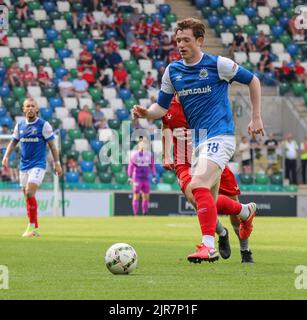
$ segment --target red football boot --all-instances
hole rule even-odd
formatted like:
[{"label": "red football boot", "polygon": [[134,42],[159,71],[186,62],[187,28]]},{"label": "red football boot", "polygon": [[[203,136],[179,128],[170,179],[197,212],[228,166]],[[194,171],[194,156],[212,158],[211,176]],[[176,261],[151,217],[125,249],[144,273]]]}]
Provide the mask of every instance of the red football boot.
[{"label": "red football boot", "polygon": [[202,243],[201,245],[197,245],[197,252],[188,256],[187,258],[190,262],[197,263],[201,263],[202,261],[206,261],[213,262],[219,259],[219,255],[216,249],[207,247]]},{"label": "red football boot", "polygon": [[239,231],[239,235],[242,241],[248,239],[253,229],[253,225],[252,223],[254,218],[256,214],[256,204],[254,203],[250,203],[249,205],[248,203],[249,216],[245,221],[241,220]]}]

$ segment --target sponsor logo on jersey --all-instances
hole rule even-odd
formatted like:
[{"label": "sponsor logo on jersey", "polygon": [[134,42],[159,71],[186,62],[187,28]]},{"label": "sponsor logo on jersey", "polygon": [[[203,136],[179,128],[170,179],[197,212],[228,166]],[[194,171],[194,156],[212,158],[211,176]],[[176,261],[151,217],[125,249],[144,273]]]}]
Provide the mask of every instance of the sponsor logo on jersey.
[{"label": "sponsor logo on jersey", "polygon": [[37,137],[35,138],[22,138],[21,137],[20,142],[39,142],[39,138]]},{"label": "sponsor logo on jersey", "polygon": [[208,77],[208,72],[206,68],[202,68],[200,71],[199,78],[200,80],[207,79]]},{"label": "sponsor logo on jersey", "polygon": [[180,74],[175,77],[175,81],[179,81],[182,80],[182,74]]},{"label": "sponsor logo on jersey", "polygon": [[179,97],[183,96],[199,94],[210,93],[212,91],[212,87],[208,85],[208,86],[200,88],[190,89],[185,89],[178,91],[178,95]]}]

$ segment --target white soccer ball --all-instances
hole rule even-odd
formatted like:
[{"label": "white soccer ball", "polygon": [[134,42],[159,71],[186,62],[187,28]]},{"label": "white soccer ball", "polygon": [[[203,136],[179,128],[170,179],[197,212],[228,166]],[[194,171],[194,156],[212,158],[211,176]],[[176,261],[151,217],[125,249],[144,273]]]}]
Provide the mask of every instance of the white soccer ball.
[{"label": "white soccer ball", "polygon": [[107,251],[105,257],[105,263],[110,272],[114,274],[128,274],[135,270],[137,263],[137,256],[136,252],[132,246],[128,244],[124,243],[116,243],[111,246]]}]

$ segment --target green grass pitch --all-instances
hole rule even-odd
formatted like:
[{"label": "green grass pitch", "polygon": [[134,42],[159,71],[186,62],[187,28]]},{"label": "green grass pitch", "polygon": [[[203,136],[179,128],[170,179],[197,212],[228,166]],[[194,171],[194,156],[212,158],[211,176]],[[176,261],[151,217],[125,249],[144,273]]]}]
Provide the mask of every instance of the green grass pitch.
[{"label": "green grass pitch", "polygon": [[[231,234],[232,256],[227,260],[220,260],[213,264],[204,263],[195,265],[187,262],[186,256],[193,251],[200,238],[197,217],[136,217],[88,218],[40,218],[41,237],[37,239],[23,239],[21,235],[26,225],[26,218],[0,218],[0,265],[6,265],[9,269],[9,290],[0,290],[0,299],[219,299],[307,299],[307,290],[297,290],[294,285],[297,275],[293,272],[297,265],[307,265],[307,218],[256,218],[254,232],[249,243],[256,263],[252,265],[241,265],[238,244],[227,217],[223,217],[222,221],[228,228]],[[126,242],[134,246],[138,254],[138,268],[130,275],[112,275],[104,266],[104,255],[108,247],[115,242]]]}]

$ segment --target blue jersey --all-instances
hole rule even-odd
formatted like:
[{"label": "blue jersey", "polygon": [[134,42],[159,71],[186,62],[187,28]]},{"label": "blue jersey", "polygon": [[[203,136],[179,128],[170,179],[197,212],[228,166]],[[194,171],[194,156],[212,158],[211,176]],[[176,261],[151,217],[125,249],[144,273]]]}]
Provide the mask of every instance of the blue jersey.
[{"label": "blue jersey", "polygon": [[253,77],[252,73],[240,66],[230,59],[224,57],[202,54],[202,58],[198,63],[191,65],[186,64],[183,60],[173,62],[167,67],[163,76],[161,88],[158,99],[158,104],[162,107],[168,109],[173,95],[177,93],[190,128],[195,130],[195,144],[198,145],[202,139],[208,139],[220,135],[234,135],[234,123],[228,93],[229,85],[233,80],[244,84],[249,84]]},{"label": "blue jersey", "polygon": [[51,126],[48,122],[38,118],[33,122],[28,122],[26,119],[16,124],[13,134],[13,140],[20,143],[21,154],[20,167],[20,171],[25,171],[34,168],[39,168],[46,169],[46,143],[54,138],[53,130]]}]

